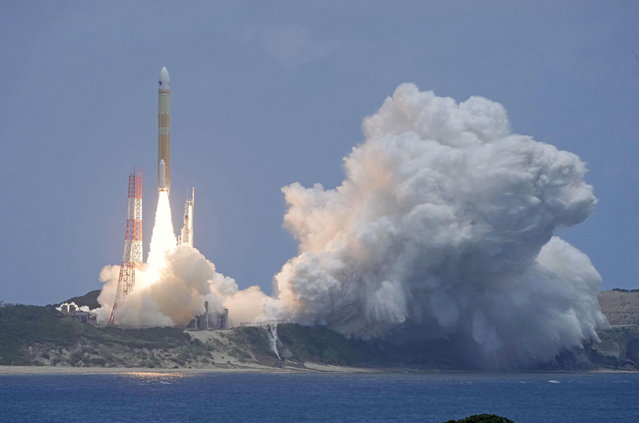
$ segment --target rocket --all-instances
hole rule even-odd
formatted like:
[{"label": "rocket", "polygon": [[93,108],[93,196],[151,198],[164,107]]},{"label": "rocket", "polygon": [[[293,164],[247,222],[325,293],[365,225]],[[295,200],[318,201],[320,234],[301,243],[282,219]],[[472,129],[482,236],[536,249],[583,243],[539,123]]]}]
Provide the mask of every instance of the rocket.
[{"label": "rocket", "polygon": [[158,191],[170,191],[170,78],[166,67],[163,67],[159,75],[158,100]]}]

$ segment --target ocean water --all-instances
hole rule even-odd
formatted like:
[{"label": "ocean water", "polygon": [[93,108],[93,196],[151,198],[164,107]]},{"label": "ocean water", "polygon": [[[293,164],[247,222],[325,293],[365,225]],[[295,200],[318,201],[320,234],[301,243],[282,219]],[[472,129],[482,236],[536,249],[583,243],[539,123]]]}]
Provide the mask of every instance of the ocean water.
[{"label": "ocean water", "polygon": [[639,374],[441,374],[419,373],[335,374],[220,373],[189,374],[176,372],[168,374],[150,373],[132,373],[113,375],[0,375],[0,422],[311,422],[441,422],[481,413],[493,413],[507,417],[518,423],[535,422],[639,422]]}]

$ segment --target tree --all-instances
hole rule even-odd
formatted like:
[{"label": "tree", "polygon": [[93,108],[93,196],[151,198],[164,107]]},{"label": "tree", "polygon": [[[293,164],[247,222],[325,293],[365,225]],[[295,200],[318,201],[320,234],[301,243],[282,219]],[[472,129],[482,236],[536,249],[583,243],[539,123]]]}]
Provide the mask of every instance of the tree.
[{"label": "tree", "polygon": [[505,417],[500,416],[493,414],[481,414],[477,415],[473,415],[459,420],[449,420],[443,423],[515,423],[515,422]]}]

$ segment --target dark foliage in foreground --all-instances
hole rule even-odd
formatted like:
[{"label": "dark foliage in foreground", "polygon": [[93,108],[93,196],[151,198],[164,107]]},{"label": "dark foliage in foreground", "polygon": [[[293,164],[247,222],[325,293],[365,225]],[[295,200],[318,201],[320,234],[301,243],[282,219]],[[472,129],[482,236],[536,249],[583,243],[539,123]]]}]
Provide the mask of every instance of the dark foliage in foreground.
[{"label": "dark foliage in foreground", "polygon": [[449,420],[443,423],[513,423],[515,422],[505,417],[500,416],[493,414],[481,414],[477,415],[473,415],[459,420]]}]

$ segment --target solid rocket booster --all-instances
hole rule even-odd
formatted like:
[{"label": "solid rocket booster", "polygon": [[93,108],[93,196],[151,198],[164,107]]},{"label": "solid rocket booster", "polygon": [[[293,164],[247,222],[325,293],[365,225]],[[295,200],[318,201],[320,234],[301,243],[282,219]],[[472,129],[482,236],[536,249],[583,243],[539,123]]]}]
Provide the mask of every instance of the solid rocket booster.
[{"label": "solid rocket booster", "polygon": [[191,198],[186,200],[184,212],[184,225],[182,229],[181,234],[179,237],[179,244],[185,244],[193,247],[193,220],[194,198],[194,188],[193,186]]},{"label": "solid rocket booster", "polygon": [[158,103],[158,191],[170,191],[170,76],[165,66],[161,70],[159,78]]},{"label": "solid rocket booster", "polygon": [[162,158],[162,160],[160,160],[159,169],[159,185],[158,187],[160,191],[164,191],[168,190],[166,184],[166,169],[165,162]]}]

